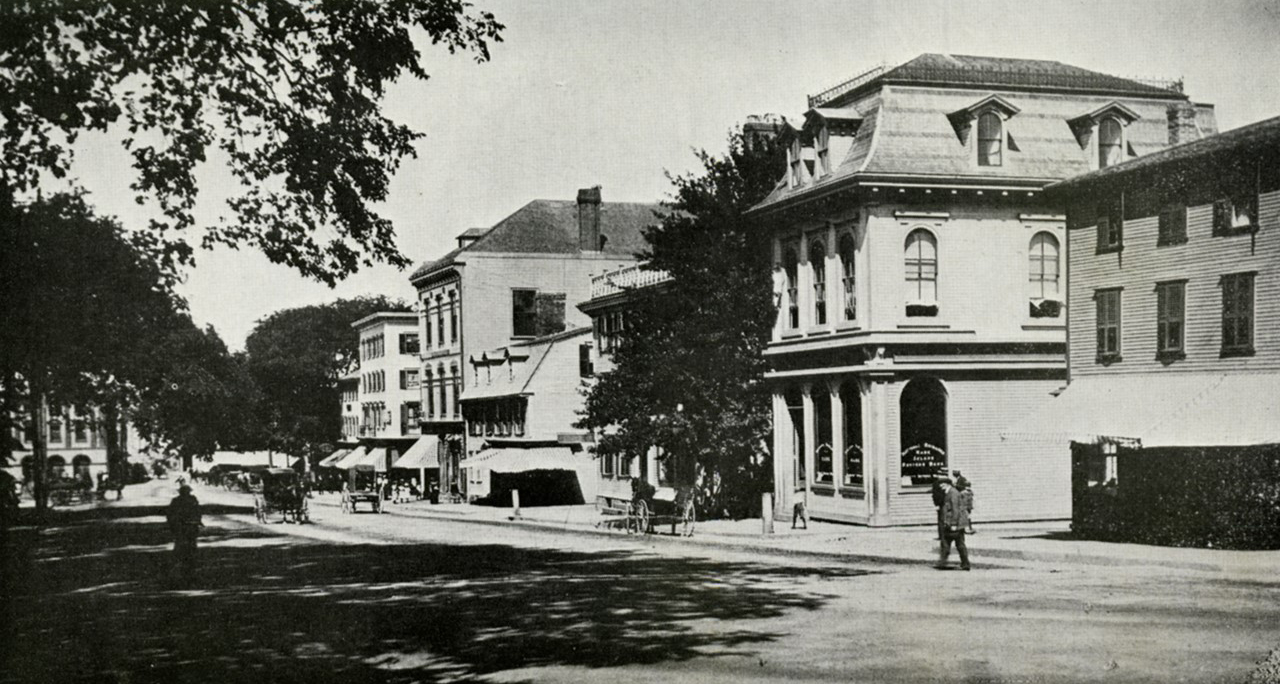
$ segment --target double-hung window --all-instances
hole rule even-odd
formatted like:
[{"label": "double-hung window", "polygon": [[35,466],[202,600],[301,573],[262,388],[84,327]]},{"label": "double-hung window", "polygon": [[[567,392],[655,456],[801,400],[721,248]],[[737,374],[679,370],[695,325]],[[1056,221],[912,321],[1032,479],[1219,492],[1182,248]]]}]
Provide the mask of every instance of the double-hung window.
[{"label": "double-hung window", "polygon": [[855,245],[853,236],[846,234],[840,239],[839,248],[839,255],[841,266],[843,301],[843,316],[845,321],[852,321],[856,319],[857,308],[856,296]]},{"label": "double-hung window", "polygon": [[937,314],[937,278],[938,270],[936,238],[926,229],[915,229],[908,235],[905,245],[905,270],[907,310],[909,316],[933,316]]},{"label": "double-hung window", "polygon": [[826,300],[826,254],[824,244],[820,241],[816,240],[810,244],[809,261],[813,280],[814,302],[814,324],[823,326],[827,323]]},{"label": "double-hung window", "polygon": [[1101,253],[1121,250],[1123,246],[1123,218],[1121,210],[1121,205],[1117,202],[1110,202],[1098,206],[1096,211],[1097,233],[1097,252]]},{"label": "double-hung window", "polygon": [[798,257],[794,248],[788,248],[784,255],[784,266],[785,288],[787,310],[786,327],[791,330],[799,328],[800,313],[798,280],[799,280]]},{"label": "double-hung window", "polygon": [[1222,342],[1221,353],[1222,357],[1249,355],[1254,353],[1253,340],[1254,272],[1223,275],[1221,281],[1221,286],[1223,299],[1222,316]]},{"label": "double-hung window", "polygon": [[1104,363],[1119,360],[1121,351],[1121,313],[1122,291],[1118,289],[1105,289],[1095,291],[1097,348],[1097,357],[1099,361]]},{"label": "double-hung window", "polygon": [[1171,205],[1162,210],[1159,216],[1157,246],[1182,244],[1187,242],[1186,223],[1186,207],[1179,205]]},{"label": "double-hung window", "polygon": [[1185,318],[1185,281],[1158,283],[1156,287],[1157,299],[1157,357],[1164,362],[1184,358]]},{"label": "double-hung window", "polygon": [[536,307],[537,290],[516,289],[512,291],[512,313],[513,337],[536,337],[537,318]]},{"label": "double-hung window", "polygon": [[1003,139],[1003,122],[998,114],[989,111],[980,115],[978,119],[978,166],[1002,166]]}]

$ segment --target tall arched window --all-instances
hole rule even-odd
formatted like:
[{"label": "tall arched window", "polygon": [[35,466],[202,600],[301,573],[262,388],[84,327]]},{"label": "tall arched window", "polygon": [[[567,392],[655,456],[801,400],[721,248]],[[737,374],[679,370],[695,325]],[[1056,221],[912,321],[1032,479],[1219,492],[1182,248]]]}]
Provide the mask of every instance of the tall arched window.
[{"label": "tall arched window", "polygon": [[1118,120],[1111,116],[1102,120],[1099,125],[1098,132],[1099,168],[1103,168],[1119,163],[1123,160],[1122,151],[1122,127]]},{"label": "tall arched window", "polygon": [[440,363],[437,367],[437,385],[438,393],[437,397],[438,403],[438,414],[442,419],[447,418],[448,414],[447,392],[448,386],[448,381],[444,365]]},{"label": "tall arched window", "polygon": [[916,229],[909,234],[905,242],[905,276],[907,288],[906,297],[909,304],[934,305],[937,300],[937,243],[932,233],[924,229]]},{"label": "tall arched window", "polygon": [[1055,236],[1047,232],[1039,232],[1032,237],[1029,248],[1029,273],[1030,295],[1031,299],[1057,299],[1060,291],[1059,266],[1059,243]]},{"label": "tall arched window", "polygon": [[992,112],[986,112],[978,117],[978,165],[983,166],[1002,166],[1003,135],[1003,123],[999,115]]},{"label": "tall arched window", "polygon": [[55,480],[60,480],[66,478],[66,460],[59,455],[49,456],[47,463],[47,471],[50,477]]},{"label": "tall arched window", "polygon": [[809,261],[812,272],[814,296],[814,320],[817,325],[823,325],[827,324],[826,303],[826,276],[825,272],[826,258],[825,246],[822,241],[816,240],[811,243],[809,253]]},{"label": "tall arched window", "polygon": [[91,460],[86,454],[78,454],[73,458],[72,463],[73,474],[76,479],[86,480],[90,478],[90,474]]},{"label": "tall arched window", "polygon": [[920,377],[908,382],[900,397],[900,416],[901,484],[905,486],[929,485],[937,471],[948,467],[947,450],[947,397],[945,388],[939,380],[929,377]]},{"label": "tall arched window", "polygon": [[784,255],[784,264],[785,284],[787,303],[787,327],[792,330],[799,327],[798,277],[798,257],[794,248],[788,248]]},{"label": "tall arched window", "polygon": [[433,374],[431,368],[425,369],[422,385],[423,391],[422,393],[425,398],[426,406],[426,415],[430,417],[435,417],[435,407],[434,384]]},{"label": "tall arched window", "polygon": [[861,487],[865,485],[863,451],[861,393],[858,381],[854,379],[847,379],[840,388],[843,410],[844,447],[843,462],[843,485]]},{"label": "tall arched window", "polygon": [[457,418],[461,416],[460,407],[461,379],[458,366],[455,362],[451,367],[452,396],[453,400],[451,408],[452,417]]},{"label": "tall arched window", "polygon": [[840,239],[838,253],[841,264],[843,307],[843,316],[846,321],[856,320],[856,294],[855,287],[856,283],[854,258],[855,254],[855,242],[852,235],[846,234]]},{"label": "tall arched window", "polygon": [[455,293],[451,291],[449,294],[449,300],[450,318],[449,322],[450,330],[450,342],[457,343],[459,334],[458,325],[458,305]]}]

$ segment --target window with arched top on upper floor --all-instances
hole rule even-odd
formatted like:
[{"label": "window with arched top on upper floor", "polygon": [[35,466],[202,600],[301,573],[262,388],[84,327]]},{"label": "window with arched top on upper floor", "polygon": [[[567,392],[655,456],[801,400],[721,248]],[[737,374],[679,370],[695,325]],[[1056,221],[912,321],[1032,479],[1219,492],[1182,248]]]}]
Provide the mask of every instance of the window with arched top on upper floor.
[{"label": "window with arched top on upper floor", "polygon": [[425,399],[426,405],[426,415],[434,418],[435,412],[434,377],[431,369],[427,368],[424,372],[424,376],[422,384],[422,394]]},{"label": "window with arched top on upper floor", "polygon": [[1118,119],[1114,117],[1105,117],[1098,125],[1098,168],[1104,168],[1119,163],[1124,160],[1123,151],[1123,127]]},{"label": "window with arched top on upper floor", "polygon": [[826,299],[826,249],[824,243],[820,240],[815,240],[810,244],[809,253],[809,260],[812,276],[812,285],[814,293],[814,324],[819,325],[827,324]]},{"label": "window with arched top on upper floor", "polygon": [[932,316],[937,314],[937,293],[938,259],[936,238],[928,229],[918,228],[909,233],[905,241],[904,250],[904,257],[907,311],[909,316]]},{"label": "window with arched top on upper floor", "polygon": [[786,327],[793,330],[799,327],[800,312],[799,308],[798,289],[799,272],[798,267],[799,261],[797,253],[794,247],[789,247],[784,251],[783,266],[785,281],[784,285],[786,300]]},{"label": "window with arched top on upper floor", "polygon": [[1032,299],[1057,299],[1060,295],[1060,281],[1059,240],[1050,232],[1038,232],[1031,239],[1029,247],[1029,294]]},{"label": "window with arched top on upper floor", "polygon": [[840,239],[838,247],[838,254],[841,270],[842,310],[843,321],[852,321],[856,319],[857,305],[856,299],[855,242],[853,235],[845,234]]},{"label": "window with arched top on upper floor", "polygon": [[994,112],[988,111],[978,116],[978,165],[983,166],[1001,166],[1003,157],[1003,122],[1000,116]]}]

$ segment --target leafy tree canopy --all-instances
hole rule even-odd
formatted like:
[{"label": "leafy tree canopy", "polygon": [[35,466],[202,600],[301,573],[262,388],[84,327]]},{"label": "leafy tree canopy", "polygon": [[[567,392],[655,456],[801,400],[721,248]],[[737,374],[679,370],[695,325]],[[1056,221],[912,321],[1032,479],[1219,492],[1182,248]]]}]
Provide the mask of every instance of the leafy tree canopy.
[{"label": "leafy tree canopy", "polygon": [[638,454],[655,444],[676,458],[682,480],[700,480],[701,509],[710,514],[739,516],[757,512],[759,492],[770,489],[771,469],[767,447],[771,423],[769,395],[762,382],[765,369],[763,356],[775,315],[770,282],[770,244],[767,233],[742,215],[769,192],[784,169],[777,148],[769,138],[755,138],[748,145],[739,132],[730,136],[728,153],[720,158],[701,152],[702,173],[672,178],[675,190],[670,213],[645,235],[651,246],[645,268],[668,272],[672,279],[663,285],[632,292],[622,342],[614,353],[615,369],[603,375],[589,391],[580,426],[604,431],[597,450],[601,453]]},{"label": "leafy tree canopy", "polygon": [[258,322],[246,341],[246,367],[262,394],[259,416],[269,437],[266,446],[295,455],[317,456],[341,434],[340,396],[336,383],[337,377],[358,364],[358,333],[350,326],[353,322],[378,311],[410,311],[403,302],[380,296],[337,300],[328,304],[281,310]]},{"label": "leafy tree canopy", "polygon": [[36,187],[43,172],[60,178],[70,171],[76,135],[122,123],[137,175],[132,185],[139,202],[157,205],[162,218],[153,221],[152,232],[166,236],[164,256],[174,263],[186,263],[192,250],[171,232],[195,226],[196,168],[213,148],[223,151],[242,188],[229,201],[234,217],[203,228],[202,244],[252,245],[274,260],[331,285],[360,266],[383,261],[400,267],[410,263],[395,246],[393,225],[369,207],[386,198],[390,178],[421,134],[382,115],[386,86],[404,73],[425,80],[411,33],[415,28],[451,52],[467,52],[484,62],[503,27],[492,15],[457,0],[162,0],[11,0],[0,6],[0,204]]}]

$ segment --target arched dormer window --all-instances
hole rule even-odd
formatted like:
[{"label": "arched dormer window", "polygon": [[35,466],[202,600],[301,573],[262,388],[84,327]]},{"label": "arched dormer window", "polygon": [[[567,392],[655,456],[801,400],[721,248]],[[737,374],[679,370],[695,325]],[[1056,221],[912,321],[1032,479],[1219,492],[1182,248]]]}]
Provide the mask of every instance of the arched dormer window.
[{"label": "arched dormer window", "polygon": [[814,301],[814,321],[816,325],[823,325],[827,324],[826,303],[826,276],[825,272],[826,258],[825,246],[821,240],[816,240],[811,243],[809,251],[809,261],[813,279]]},{"label": "arched dormer window", "polygon": [[907,237],[904,247],[904,253],[907,311],[909,316],[932,316],[937,314],[937,278],[938,270],[936,237],[929,231],[921,228],[912,231]]},{"label": "arched dormer window", "polygon": [[1003,123],[999,115],[994,112],[988,111],[980,115],[978,119],[978,165],[983,166],[1001,166],[1003,157]]},{"label": "arched dormer window", "polygon": [[845,321],[851,321],[856,319],[856,286],[854,258],[855,254],[855,242],[852,234],[846,234],[840,238],[838,253],[841,265],[841,269],[843,304],[843,316]]},{"label": "arched dormer window", "polygon": [[1123,128],[1120,122],[1114,117],[1107,117],[1101,120],[1098,130],[1098,168],[1104,168],[1119,163],[1124,160],[1123,151]]},{"label": "arched dormer window", "polygon": [[786,322],[788,329],[797,329],[799,325],[798,278],[798,257],[794,248],[787,248],[784,254],[784,268],[787,314]]}]

